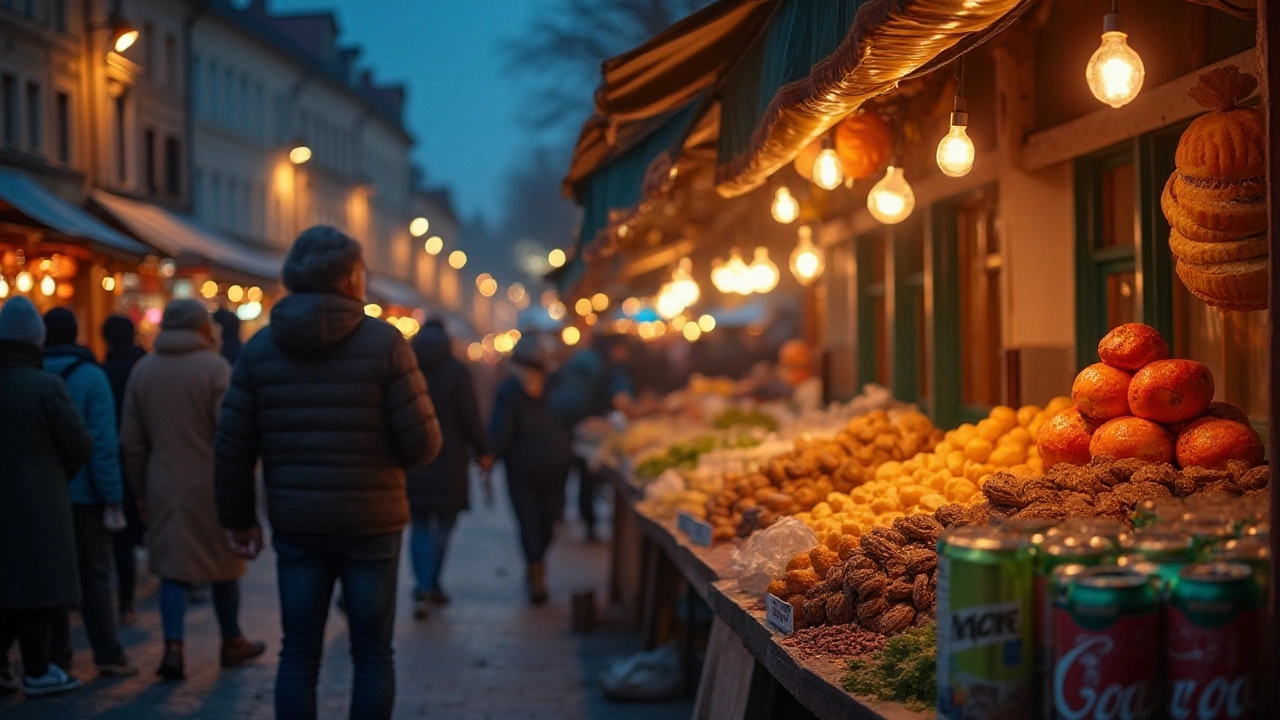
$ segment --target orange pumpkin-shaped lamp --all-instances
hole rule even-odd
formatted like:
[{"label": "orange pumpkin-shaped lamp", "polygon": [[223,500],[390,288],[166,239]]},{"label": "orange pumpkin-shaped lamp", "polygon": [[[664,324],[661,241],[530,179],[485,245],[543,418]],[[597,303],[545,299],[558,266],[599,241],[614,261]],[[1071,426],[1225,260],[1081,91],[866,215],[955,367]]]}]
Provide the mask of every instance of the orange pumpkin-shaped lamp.
[{"label": "orange pumpkin-shaped lamp", "polygon": [[881,172],[892,153],[893,145],[893,132],[889,125],[878,115],[872,112],[862,112],[848,116],[835,127],[835,148],[843,163],[845,177],[862,178],[870,177]]}]

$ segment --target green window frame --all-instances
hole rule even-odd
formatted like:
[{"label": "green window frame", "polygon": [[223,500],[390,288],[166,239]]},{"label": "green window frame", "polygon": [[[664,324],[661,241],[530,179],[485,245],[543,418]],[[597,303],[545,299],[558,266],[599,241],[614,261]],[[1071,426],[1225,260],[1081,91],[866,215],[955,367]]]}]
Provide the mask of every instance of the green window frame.
[{"label": "green window frame", "polygon": [[[928,359],[920,352],[928,345],[918,325],[918,313],[927,303],[923,221],[914,216],[900,225],[882,227],[857,237],[853,242],[856,268],[857,365],[860,384],[874,382],[886,384],[897,399],[922,404],[921,362],[928,366]],[[883,337],[877,337],[877,302],[883,309]],[[882,249],[877,254],[874,245],[882,242]]]}]

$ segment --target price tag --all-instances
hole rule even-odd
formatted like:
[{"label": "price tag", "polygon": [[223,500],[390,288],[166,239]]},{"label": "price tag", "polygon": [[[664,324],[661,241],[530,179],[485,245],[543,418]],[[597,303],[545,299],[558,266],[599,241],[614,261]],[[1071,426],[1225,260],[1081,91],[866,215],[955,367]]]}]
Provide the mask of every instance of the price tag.
[{"label": "price tag", "polygon": [[681,511],[678,516],[677,526],[694,544],[709,547],[712,543],[712,527],[709,523],[686,512]]},{"label": "price tag", "polygon": [[766,620],[768,624],[785,634],[791,634],[794,630],[794,606],[769,593],[765,596]]}]

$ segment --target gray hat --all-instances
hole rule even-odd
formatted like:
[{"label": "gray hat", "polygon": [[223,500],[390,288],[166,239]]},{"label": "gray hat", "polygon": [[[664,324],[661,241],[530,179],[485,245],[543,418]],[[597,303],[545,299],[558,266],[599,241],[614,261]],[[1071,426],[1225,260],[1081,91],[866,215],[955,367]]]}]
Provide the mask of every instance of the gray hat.
[{"label": "gray hat", "polygon": [[315,226],[306,230],[297,237],[285,259],[282,270],[282,282],[291,293],[325,293],[334,292],[345,278],[350,276],[362,259],[362,248],[358,242],[332,226]]},{"label": "gray hat", "polygon": [[172,301],[165,307],[161,322],[161,330],[193,330],[197,331],[209,328],[212,322],[209,312],[200,301],[193,299],[179,299]]},{"label": "gray hat", "polygon": [[517,364],[538,369],[545,369],[546,358],[541,343],[534,333],[522,335],[515,345],[511,354],[511,361]]},{"label": "gray hat", "polygon": [[6,340],[23,342],[39,348],[43,348],[46,332],[43,320],[31,301],[24,297],[17,296],[10,299],[0,307],[0,340]]}]

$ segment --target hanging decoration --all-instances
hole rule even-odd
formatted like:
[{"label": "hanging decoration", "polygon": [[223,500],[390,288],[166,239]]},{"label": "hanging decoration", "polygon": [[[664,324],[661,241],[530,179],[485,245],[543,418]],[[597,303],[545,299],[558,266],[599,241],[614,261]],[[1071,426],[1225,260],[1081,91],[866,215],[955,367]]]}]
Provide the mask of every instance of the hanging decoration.
[{"label": "hanging decoration", "polygon": [[1123,15],[1117,11],[1116,0],[1112,0],[1112,11],[1104,17],[1104,28],[1101,45],[1091,57],[1086,69],[1086,80],[1091,91],[1098,100],[1114,108],[1122,107],[1133,100],[1141,90],[1145,76],[1145,70],[1141,57],[1128,45]]},{"label": "hanging decoration", "polygon": [[799,237],[798,244],[791,254],[789,265],[791,272],[802,285],[809,286],[822,274],[825,268],[825,259],[822,249],[813,243],[812,236],[812,229],[808,226],[801,226],[798,233]]},{"label": "hanging decoration", "polygon": [[700,297],[700,288],[692,276],[692,261],[688,258],[682,258],[672,274],[671,280],[661,286],[654,300],[654,308],[658,315],[664,319],[669,320],[681,314],[687,309],[697,303]]},{"label": "hanging decoration", "polygon": [[788,187],[784,185],[777,188],[771,207],[771,214],[776,221],[783,224],[789,224],[798,218],[800,211],[799,203],[791,193]]},{"label": "hanging decoration", "polygon": [[936,161],[943,174],[952,177],[961,177],[969,173],[975,160],[975,149],[972,141],[967,134],[968,116],[963,83],[964,55],[957,61],[956,78],[957,91],[950,119],[950,130],[940,141],[936,151]]},{"label": "hanging decoration", "polygon": [[778,266],[769,259],[767,247],[756,247],[753,260],[749,268],[749,275],[751,291],[762,294],[772,291],[778,284],[780,277]]},{"label": "hanging decoration", "polygon": [[871,177],[880,171],[892,154],[893,142],[893,131],[881,116],[873,112],[859,112],[847,117],[836,126],[834,134],[835,148],[842,162],[845,178],[856,179]]},{"label": "hanging decoration", "polygon": [[825,190],[832,190],[840,186],[844,181],[844,174],[843,163],[834,148],[829,136],[825,136],[822,140],[822,148],[814,160],[812,172],[812,182]]},{"label": "hanging decoration", "polygon": [[872,187],[867,199],[868,208],[874,218],[883,224],[895,224],[907,218],[914,208],[915,202],[914,192],[905,178],[903,169],[892,164],[886,170],[885,176]]}]

